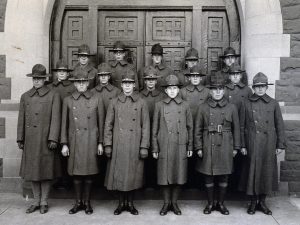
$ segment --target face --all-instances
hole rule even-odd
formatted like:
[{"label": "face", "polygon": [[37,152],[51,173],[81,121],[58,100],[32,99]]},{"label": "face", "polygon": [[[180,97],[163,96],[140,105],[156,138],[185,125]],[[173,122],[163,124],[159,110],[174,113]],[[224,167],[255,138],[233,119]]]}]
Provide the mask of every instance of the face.
[{"label": "face", "polygon": [[231,74],[229,75],[229,79],[230,79],[232,83],[236,84],[240,82],[242,77],[242,74],[240,73],[233,73],[235,74]]},{"label": "face", "polygon": [[145,83],[148,89],[154,89],[156,84],[157,84],[157,80],[155,79],[147,79],[146,78]]},{"label": "face", "polygon": [[106,85],[108,83],[110,76],[108,75],[100,75],[99,78],[101,84]]},{"label": "face", "polygon": [[230,66],[236,62],[236,57],[234,56],[229,56],[224,58],[224,63],[228,66]]},{"label": "face", "polygon": [[191,84],[195,86],[199,85],[202,79],[201,76],[193,75],[191,77],[190,75],[190,80]]},{"label": "face", "polygon": [[121,61],[124,60],[126,53],[125,55],[125,51],[116,51],[115,53],[114,51],[114,56],[117,61]]},{"label": "face", "polygon": [[259,96],[263,96],[266,92],[268,88],[268,86],[266,85],[257,85],[259,86],[254,86],[253,89],[255,94]]},{"label": "face", "polygon": [[135,85],[135,83],[133,82],[122,82],[121,86],[123,91],[125,95],[131,95],[133,92]]},{"label": "face", "polygon": [[154,54],[153,53],[152,58],[153,64],[161,64],[162,60],[162,55]]},{"label": "face", "polygon": [[68,72],[64,70],[58,70],[56,73],[57,79],[60,81],[66,80],[68,76]]},{"label": "face", "polygon": [[199,60],[186,60],[186,64],[188,68],[191,68],[197,65],[198,61]]},{"label": "face", "polygon": [[88,87],[89,83],[88,81],[76,81],[75,80],[74,85],[76,88],[78,92],[82,93],[86,91]]},{"label": "face", "polygon": [[33,87],[37,89],[42,87],[42,85],[43,87],[46,80],[45,78],[33,78]]},{"label": "face", "polygon": [[175,86],[170,86],[166,88],[165,91],[167,95],[171,98],[174,98],[178,95],[179,91],[179,87]]},{"label": "face", "polygon": [[79,55],[79,61],[80,65],[86,65],[88,62],[89,61],[89,57],[85,55]]},{"label": "face", "polygon": [[216,87],[218,88],[214,88],[210,89],[210,93],[213,99],[218,101],[219,99],[220,101],[223,97],[225,92],[224,87]]}]

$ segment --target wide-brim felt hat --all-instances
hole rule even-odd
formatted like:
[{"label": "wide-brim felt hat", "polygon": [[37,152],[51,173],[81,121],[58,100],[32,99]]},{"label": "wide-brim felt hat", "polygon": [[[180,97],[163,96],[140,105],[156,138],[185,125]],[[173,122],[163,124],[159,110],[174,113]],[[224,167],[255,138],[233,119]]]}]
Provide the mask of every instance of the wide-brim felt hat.
[{"label": "wide-brim felt hat", "polygon": [[37,64],[35,65],[34,65],[32,69],[32,73],[30,73],[26,75],[27,77],[38,78],[46,78],[51,76],[51,74],[47,74],[46,71],[45,65],[44,67],[42,64]]},{"label": "wide-brim felt hat", "polygon": [[220,87],[225,87],[226,83],[225,75],[222,71],[218,71],[216,72],[209,77],[211,79],[208,79],[208,83],[207,83],[206,87],[210,89]]},{"label": "wide-brim felt hat", "polygon": [[70,69],[69,70],[67,63],[65,63],[61,58],[56,64],[56,68],[53,68],[52,71],[63,71],[70,72],[74,70]]},{"label": "wide-brim felt hat", "polygon": [[128,69],[125,71],[126,72],[122,74],[122,78],[121,82],[131,82],[135,83],[135,73],[132,69]]},{"label": "wide-brim felt hat", "polygon": [[237,54],[234,48],[230,47],[229,47],[224,50],[224,54],[222,56],[218,56],[221,58],[225,58],[231,56],[240,57],[240,54]]},{"label": "wide-brim felt hat", "polygon": [[73,76],[68,79],[69,80],[73,82],[84,81],[88,81],[92,79],[93,78],[89,78],[88,75],[88,73],[86,71],[82,70],[75,70],[75,72],[71,75]]},{"label": "wide-brim felt hat", "polygon": [[151,49],[151,52],[147,52],[149,53],[147,54],[158,55],[168,54],[163,52],[163,47],[158,43],[156,44],[154,44]]},{"label": "wide-brim felt hat", "polygon": [[183,86],[180,82],[177,76],[172,74],[170,75],[168,75],[165,80],[165,82],[160,86],[163,87],[176,86],[180,87]]},{"label": "wide-brim felt hat", "polygon": [[197,65],[189,69],[188,70],[188,71],[183,74],[186,76],[196,76],[194,75],[203,76],[207,76],[206,72],[205,72],[204,68],[203,68],[198,65]]},{"label": "wide-brim felt hat", "polygon": [[157,71],[154,67],[150,66],[148,68],[147,66],[144,70],[144,74],[143,79],[158,79],[160,76],[157,75]]},{"label": "wide-brim felt hat", "polygon": [[114,44],[113,48],[109,50],[110,52],[123,51],[129,51],[129,50],[122,41],[116,41]]},{"label": "wide-brim felt hat", "polygon": [[268,80],[268,78],[264,73],[260,72],[256,74],[253,78],[252,88],[253,87],[258,86],[273,85],[274,85],[273,83],[269,83]]},{"label": "wide-brim felt hat", "polygon": [[84,44],[80,46],[79,45],[78,52],[74,53],[74,55],[78,55],[78,56],[82,55],[87,56],[93,56],[96,54],[91,54],[90,51],[90,49],[88,45]]},{"label": "wide-brim felt hat", "polygon": [[189,49],[186,53],[185,58],[185,60],[196,60],[200,59],[198,51],[194,48]]},{"label": "wide-brim felt hat", "polygon": [[246,70],[242,70],[239,64],[235,63],[236,64],[231,65],[228,71],[229,74],[244,73],[245,71]]},{"label": "wide-brim felt hat", "polygon": [[97,73],[99,76],[104,75],[111,75],[112,71],[112,70],[108,63],[101,63],[99,66],[98,64]]}]

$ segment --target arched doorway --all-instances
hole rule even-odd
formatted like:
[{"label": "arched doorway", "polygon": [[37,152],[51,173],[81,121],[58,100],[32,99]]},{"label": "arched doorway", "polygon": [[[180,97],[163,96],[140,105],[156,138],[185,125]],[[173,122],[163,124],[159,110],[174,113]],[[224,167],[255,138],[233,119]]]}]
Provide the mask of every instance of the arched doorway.
[{"label": "arched doorway", "polygon": [[[165,61],[175,70],[180,70],[186,52],[189,48],[194,47],[199,51],[201,58],[201,62],[206,68],[208,72],[218,70],[220,67],[219,56],[223,54],[224,49],[229,46],[234,47],[240,53],[241,45],[240,20],[235,0],[211,0],[177,1],[164,3],[163,1],[155,0],[148,1],[144,0],[136,0],[130,1],[130,6],[126,0],[110,1],[90,0],[92,1],[68,0],[56,1],[52,16],[51,29],[51,50],[50,64],[52,68],[59,58],[64,58],[68,63],[70,67],[74,66],[77,60],[74,53],[81,44],[86,43],[90,46],[92,52],[97,54],[93,59],[94,64],[97,65],[102,62],[110,60],[109,49],[111,49],[115,41],[122,40],[130,49],[132,53],[132,60],[138,71],[150,62],[149,53],[153,44],[160,43],[164,47],[165,55]],[[190,168],[188,173],[193,174],[193,168]],[[196,185],[196,181],[195,183],[190,186]]]}]

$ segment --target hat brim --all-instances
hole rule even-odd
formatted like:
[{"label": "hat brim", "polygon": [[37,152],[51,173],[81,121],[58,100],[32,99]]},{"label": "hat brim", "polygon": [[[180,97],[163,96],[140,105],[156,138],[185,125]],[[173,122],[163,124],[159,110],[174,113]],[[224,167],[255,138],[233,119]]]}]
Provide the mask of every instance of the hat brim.
[{"label": "hat brim", "polygon": [[225,88],[225,84],[218,84],[216,85],[206,85],[207,88],[211,89],[221,87]]},{"label": "hat brim", "polygon": [[154,54],[158,55],[162,55],[169,54],[164,52],[162,54],[160,53],[152,52],[148,52],[148,54],[154,55]]},{"label": "hat brim", "polygon": [[51,70],[54,71],[63,71],[72,72],[73,70],[72,69],[64,68],[55,68]]},{"label": "hat brim", "polygon": [[256,84],[248,85],[253,87],[258,86],[262,86],[275,85],[272,83],[254,83]]},{"label": "hat brim", "polygon": [[135,83],[135,80],[131,79],[122,79],[121,83],[122,81],[122,83],[126,82],[130,82]]},{"label": "hat brim", "polygon": [[78,56],[82,55],[87,56],[95,56],[96,54],[80,53],[75,53],[72,55],[77,55]]},{"label": "hat brim", "polygon": [[123,49],[119,48],[121,49],[110,49],[109,52],[113,52],[122,51],[126,52],[127,51],[131,51],[128,49]]},{"label": "hat brim", "polygon": [[111,75],[113,73],[111,72],[101,72],[97,73],[98,76]]},{"label": "hat brim", "polygon": [[81,81],[88,81],[91,79],[87,78],[69,78],[68,80],[72,82]]},{"label": "hat brim", "polygon": [[26,74],[27,77],[38,78],[44,78],[51,77],[51,74],[40,75],[29,73],[31,74]]},{"label": "hat brim", "polygon": [[231,56],[239,57],[242,55],[238,54],[229,54],[225,55],[219,56],[219,58],[225,58]]},{"label": "hat brim", "polygon": [[239,71],[234,71],[230,72],[229,70],[228,74],[232,74],[241,73],[247,72],[245,70],[241,70]]},{"label": "hat brim", "polygon": [[196,75],[202,77],[207,76],[207,74],[199,73],[186,73],[183,75],[187,76],[191,76]]},{"label": "hat brim", "polygon": [[177,85],[173,84],[164,84],[166,85],[161,85],[161,87],[167,88],[165,87],[176,86],[181,87],[184,85],[180,84],[175,84]]},{"label": "hat brim", "polygon": [[195,61],[203,58],[195,57],[186,57],[185,60],[195,60]]}]

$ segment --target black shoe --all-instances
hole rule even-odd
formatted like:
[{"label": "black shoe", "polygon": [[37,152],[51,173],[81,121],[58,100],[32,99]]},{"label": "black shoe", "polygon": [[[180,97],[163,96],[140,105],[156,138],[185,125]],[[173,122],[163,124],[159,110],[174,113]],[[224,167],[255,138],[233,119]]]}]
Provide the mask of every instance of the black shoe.
[{"label": "black shoe", "polygon": [[85,212],[88,216],[89,215],[93,213],[93,209],[90,203],[91,202],[87,202],[84,204],[85,208]]},{"label": "black shoe", "polygon": [[249,206],[247,210],[247,213],[251,215],[255,214],[257,206],[256,201],[254,202],[255,201],[251,201]]},{"label": "black shoe", "polygon": [[211,212],[215,210],[215,208],[213,204],[207,204],[203,211],[204,214],[211,214]]},{"label": "black shoe", "polygon": [[69,210],[69,214],[74,214],[82,210],[85,210],[85,207],[82,202],[76,202],[72,209]]},{"label": "black shoe", "polygon": [[47,213],[49,208],[48,205],[41,205],[40,208],[40,213],[43,214]]},{"label": "black shoe", "polygon": [[126,207],[123,205],[119,204],[118,206],[114,211],[114,215],[120,215],[125,209],[126,211]]},{"label": "black shoe", "polygon": [[221,214],[225,215],[229,215],[229,211],[224,204],[225,203],[217,203],[216,208],[217,211],[221,212]]},{"label": "black shoe", "polygon": [[133,215],[138,215],[139,213],[137,209],[135,208],[133,204],[128,206],[128,211]]},{"label": "black shoe", "polygon": [[40,206],[35,205],[31,205],[26,211],[27,214],[33,213],[34,212],[39,209],[40,209]]},{"label": "black shoe", "polygon": [[164,203],[164,204],[161,210],[160,209],[160,214],[161,216],[165,216],[168,212],[168,210],[169,212],[171,208],[171,204],[169,203]]},{"label": "black shoe", "polygon": [[174,214],[178,215],[182,215],[182,213],[177,204],[178,203],[172,203],[172,210],[174,213]]},{"label": "black shoe", "polygon": [[260,201],[257,206],[257,210],[261,211],[262,212],[267,215],[272,215],[272,211],[266,206],[265,202]]}]

